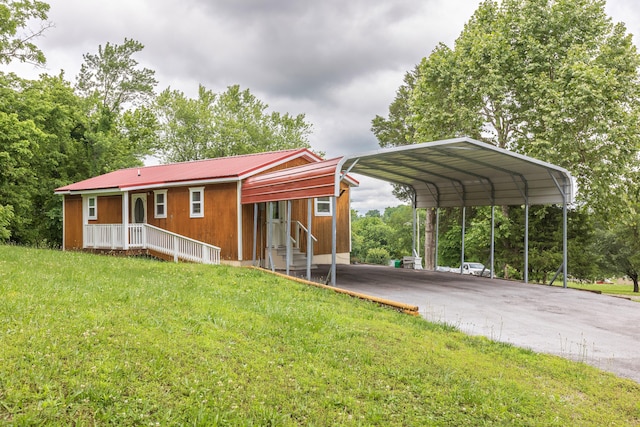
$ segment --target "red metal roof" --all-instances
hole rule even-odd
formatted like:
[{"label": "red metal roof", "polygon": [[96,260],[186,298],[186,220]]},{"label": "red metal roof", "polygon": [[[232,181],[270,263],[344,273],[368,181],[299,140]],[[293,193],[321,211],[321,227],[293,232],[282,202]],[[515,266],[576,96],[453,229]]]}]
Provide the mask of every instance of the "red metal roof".
[{"label": "red metal roof", "polygon": [[[251,177],[243,182],[241,204],[288,200],[333,196],[336,168],[342,157],[285,169]],[[350,177],[346,177],[351,185],[358,185],[357,181]]]},{"label": "red metal roof", "polygon": [[319,157],[306,148],[255,154],[160,165],[135,168],[123,169],[58,188],[54,191],[60,194],[74,192],[85,192],[95,190],[117,190],[122,191],[141,188],[156,187],[184,182],[189,182],[243,179],[287,161],[300,157],[304,157],[313,162],[321,161]]}]

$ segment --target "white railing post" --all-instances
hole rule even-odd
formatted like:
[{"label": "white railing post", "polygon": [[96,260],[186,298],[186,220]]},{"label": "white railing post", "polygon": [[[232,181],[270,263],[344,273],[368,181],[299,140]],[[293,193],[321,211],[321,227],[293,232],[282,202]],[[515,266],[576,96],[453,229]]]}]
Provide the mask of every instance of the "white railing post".
[{"label": "white railing post", "polygon": [[175,235],[173,239],[174,255],[174,262],[177,263],[178,261],[178,254],[179,250],[178,245],[178,237],[176,236]]}]

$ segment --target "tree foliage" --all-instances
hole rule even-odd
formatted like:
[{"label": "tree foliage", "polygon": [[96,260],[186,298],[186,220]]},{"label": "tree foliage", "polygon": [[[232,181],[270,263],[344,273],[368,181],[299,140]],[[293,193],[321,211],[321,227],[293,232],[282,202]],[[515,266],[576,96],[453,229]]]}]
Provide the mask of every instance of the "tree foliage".
[{"label": "tree foliage", "polygon": [[627,209],[618,213],[615,223],[608,227],[600,227],[597,232],[598,237],[597,242],[599,250],[603,255],[599,261],[603,271],[613,275],[627,275],[634,283],[634,292],[640,292],[639,280],[640,276],[640,178],[637,172],[632,174],[628,183],[625,198]]},{"label": "tree foliage", "polygon": [[104,47],[100,44],[97,54],[83,54],[84,62],[76,79],[76,91],[84,100],[88,117],[83,130],[84,146],[89,168],[88,175],[93,176],[112,171],[117,169],[141,164],[143,159],[152,152],[152,147],[156,144],[155,132],[157,128],[157,122],[150,106],[155,97],[154,88],[157,83],[154,76],[155,72],[147,68],[141,68],[133,56],[145,47],[135,40],[125,38],[123,45],[106,43]]},{"label": "tree foliage", "polygon": [[123,108],[129,105],[146,105],[154,98],[154,89],[157,84],[154,71],[147,68],[140,69],[138,61],[134,59],[133,55],[141,51],[145,47],[140,42],[125,38],[122,45],[106,43],[104,47],[100,44],[97,54],[83,54],[84,61],[76,81],[76,87],[80,95],[89,99],[94,99],[97,105],[106,115],[119,113]]},{"label": "tree foliage", "polygon": [[237,84],[218,94],[200,85],[197,99],[190,99],[182,91],[167,89],[158,96],[155,107],[160,123],[159,152],[165,161],[184,161],[303,147],[310,147],[308,137],[311,131],[311,125],[306,122],[304,114],[293,116],[287,113],[267,112],[268,105],[257,98],[248,89],[242,90]]},{"label": "tree foliage", "polygon": [[640,121],[637,101],[640,88],[638,73],[640,58],[623,24],[614,25],[604,10],[604,2],[596,0],[505,0],[499,3],[491,0],[482,3],[465,27],[452,49],[440,44],[432,54],[421,62],[410,108],[416,139],[429,140],[465,135],[566,167],[578,178],[580,201],[598,214],[607,215],[613,208],[611,195],[621,196],[625,174],[636,160]]},{"label": "tree foliage", "polygon": [[385,224],[380,216],[366,216],[364,217],[357,217],[357,220],[352,223],[352,256],[355,261],[366,262],[367,257],[372,249],[377,249],[384,248],[389,254],[389,250],[393,231],[389,225]]},{"label": "tree foliage", "polygon": [[61,239],[61,204],[59,198],[53,195],[54,189],[70,182],[86,178],[86,160],[83,156],[82,130],[86,117],[82,100],[75,95],[69,83],[63,80],[63,76],[53,77],[44,75],[38,80],[23,80],[12,74],[7,75],[1,74],[0,79],[0,157],[0,199],[5,206],[9,206],[10,217],[5,220],[11,239],[20,243],[41,243],[54,244]]},{"label": "tree foliage", "polygon": [[[0,74],[0,218],[0,239],[10,239],[16,243],[60,245],[62,235],[62,207],[60,197],[53,194],[55,188],[113,170],[140,164],[143,156],[150,152],[149,147],[155,143],[156,120],[150,109],[140,106],[134,110],[126,110],[122,102],[130,102],[141,93],[125,83],[120,89],[121,96],[110,97],[108,93],[97,90],[86,92],[76,89],[84,97],[79,95],[61,73],[57,76],[41,75],[39,80],[24,80],[13,74]],[[131,77],[122,77],[126,70],[116,66],[114,74],[121,81],[136,81]],[[92,64],[104,71],[114,64]],[[107,55],[101,59],[108,62],[114,58]],[[109,53],[113,47],[109,46],[100,52]],[[84,67],[85,76],[89,68]]]},{"label": "tree foliage", "polygon": [[[606,228],[618,222],[619,213],[627,210],[626,193],[631,173],[637,165],[640,129],[638,96],[640,88],[638,70],[640,58],[624,25],[614,23],[605,13],[603,0],[488,0],[481,3],[451,48],[441,43],[413,70],[407,73],[386,118],[375,117],[372,128],[382,147],[464,136],[468,136],[565,167],[576,177],[579,185],[578,204],[569,219],[570,234],[569,261],[570,272],[582,278],[593,278],[598,272],[596,266],[601,257],[594,248],[594,223]],[[559,264],[560,209],[555,207],[531,209],[531,228],[536,227],[530,241],[531,275],[542,280]],[[523,217],[521,207],[503,207],[500,212],[497,251],[506,272],[522,262]],[[471,209],[468,218],[468,255],[483,258],[486,246],[487,228],[486,210]],[[450,224],[443,222],[444,234],[440,237],[442,261],[459,259],[459,218],[455,216]],[[411,193],[398,187],[395,194],[406,201]],[[632,232],[618,234],[630,237]]]},{"label": "tree foliage", "polygon": [[412,254],[413,232],[413,211],[411,207],[406,205],[402,205],[395,207],[387,207],[382,215],[378,210],[371,210],[359,217],[356,212],[352,210],[352,250],[351,255],[354,260],[370,263],[386,264],[390,258],[399,259]]},{"label": "tree foliage", "polygon": [[[377,115],[372,121],[372,125],[371,129],[378,140],[379,145],[384,148],[396,146],[407,145],[416,143],[416,132],[411,117],[410,102],[412,94],[414,90],[419,71],[418,66],[405,74],[403,84],[398,88],[394,101],[390,104],[388,116],[384,117]],[[393,188],[392,193],[400,200],[404,202],[411,202],[413,195],[413,191],[410,187],[393,183]]]},{"label": "tree foliage", "polygon": [[[15,60],[40,65],[44,65],[46,61],[44,54],[33,41],[40,36],[53,25],[45,21],[50,7],[46,2],[34,0],[0,0],[0,64],[7,64]],[[39,27],[33,31],[28,25],[34,21],[39,21]]]}]

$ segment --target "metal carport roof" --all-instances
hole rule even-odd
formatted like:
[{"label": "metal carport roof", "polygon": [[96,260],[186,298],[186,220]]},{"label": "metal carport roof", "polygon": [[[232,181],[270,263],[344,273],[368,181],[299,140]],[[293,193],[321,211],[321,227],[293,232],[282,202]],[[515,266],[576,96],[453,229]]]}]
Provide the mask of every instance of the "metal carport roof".
[{"label": "metal carport roof", "polygon": [[[499,205],[525,205],[525,224],[524,279],[528,282],[528,218],[529,206],[535,204],[561,204],[563,208],[563,262],[561,266],[566,288],[567,272],[567,206],[574,201],[576,189],[574,179],[568,171],[558,166],[506,150],[466,137],[383,149],[368,153],[346,156],[336,166],[334,186],[334,204],[340,190],[340,182],[349,172],[411,187],[414,191],[414,255],[415,251],[416,208],[462,207],[463,211],[468,206],[492,206],[491,249],[491,273],[493,277],[494,228],[494,206]],[[336,257],[335,214],[334,217],[331,283],[335,285]],[[463,214],[461,268],[464,261],[464,239],[465,227]]]},{"label": "metal carport roof", "polygon": [[415,208],[537,204],[553,204],[572,203],[575,195],[574,180],[568,171],[558,166],[496,147],[467,137],[397,147],[344,157],[338,169],[367,176],[397,184],[408,185],[416,191]]}]

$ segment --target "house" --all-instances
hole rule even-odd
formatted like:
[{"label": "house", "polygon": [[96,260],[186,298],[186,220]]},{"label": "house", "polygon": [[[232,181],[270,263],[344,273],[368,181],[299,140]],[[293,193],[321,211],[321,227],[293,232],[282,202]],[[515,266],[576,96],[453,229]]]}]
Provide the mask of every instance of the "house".
[{"label": "house", "polygon": [[340,159],[323,160],[307,148],[119,170],[55,189],[55,193],[63,196],[63,249],[135,253],[150,253],[168,258],[216,264],[255,265],[275,269],[301,268],[305,265],[331,263],[333,254],[338,263],[348,263],[350,248],[350,189],[359,183],[346,174],[336,183],[336,166]]}]

